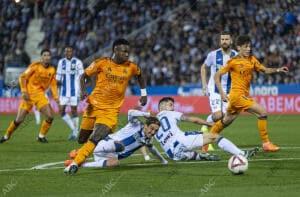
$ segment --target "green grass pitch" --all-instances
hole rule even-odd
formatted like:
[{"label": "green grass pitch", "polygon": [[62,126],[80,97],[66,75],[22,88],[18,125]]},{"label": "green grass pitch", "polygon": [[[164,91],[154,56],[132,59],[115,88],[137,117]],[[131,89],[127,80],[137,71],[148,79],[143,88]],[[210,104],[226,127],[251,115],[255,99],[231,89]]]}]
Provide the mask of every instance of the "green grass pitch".
[{"label": "green grass pitch", "polygon": [[[283,148],[278,153],[265,153],[261,151],[249,162],[249,170],[243,175],[232,175],[227,168],[227,161],[231,156],[217,149],[215,153],[220,154],[222,159],[220,162],[174,162],[169,160],[169,165],[162,165],[152,156],[151,162],[145,162],[139,151],[133,156],[121,161],[121,167],[110,169],[80,169],[76,175],[66,176],[63,172],[63,161],[67,159],[70,150],[80,147],[76,142],[67,140],[69,130],[62,120],[57,116],[47,136],[50,144],[40,144],[36,140],[40,126],[35,124],[34,116],[30,115],[25,122],[13,135],[10,141],[0,145],[0,196],[121,196],[225,196],[299,196],[300,190],[300,120],[299,115],[277,115],[269,116],[268,128],[271,140]],[[243,149],[261,146],[260,138],[256,126],[256,118],[252,116],[240,116],[233,124],[224,130],[222,134]],[[15,116],[11,115],[0,115],[0,132],[2,136],[9,123]],[[199,130],[199,126],[185,123],[181,123],[182,129],[188,131]],[[126,124],[126,116],[122,115],[118,124],[122,126]],[[48,164],[39,169],[31,169],[42,164]]]}]

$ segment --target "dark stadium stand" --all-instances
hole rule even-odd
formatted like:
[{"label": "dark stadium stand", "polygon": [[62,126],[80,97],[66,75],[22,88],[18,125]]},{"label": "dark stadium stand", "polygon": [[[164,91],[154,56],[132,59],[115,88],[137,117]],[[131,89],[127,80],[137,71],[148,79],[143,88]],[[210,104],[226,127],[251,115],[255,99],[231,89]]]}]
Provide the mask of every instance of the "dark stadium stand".
[{"label": "dark stadium stand", "polygon": [[[288,76],[278,74],[270,76],[266,76],[256,73],[253,79],[254,84],[300,83],[300,70],[299,66],[300,58],[300,5],[298,1],[249,1],[185,1],[181,0],[163,1],[136,1],[132,0],[118,1],[101,1],[75,0],[67,1],[54,0],[50,1],[41,1],[39,6],[43,8],[38,16],[43,17],[42,29],[45,33],[45,38],[39,44],[40,48],[49,47],[53,52],[53,60],[55,64],[62,54],[62,50],[65,45],[73,45],[76,49],[76,56],[83,59],[110,46],[111,42],[118,37],[127,37],[132,45],[132,57],[148,74],[148,85],[177,85],[196,84],[201,85],[200,74],[200,68],[208,52],[218,47],[218,33],[223,30],[229,30],[236,36],[240,34],[249,34],[253,40],[253,53],[265,65],[271,67],[288,66],[292,72]],[[0,3],[2,28],[1,32],[0,79],[3,72],[4,65],[16,58],[14,54],[23,50],[26,37],[26,31],[30,20],[33,15],[33,4],[26,3],[17,4],[9,0],[4,0]],[[177,10],[183,4],[187,5]],[[26,65],[28,60],[22,60]]]}]

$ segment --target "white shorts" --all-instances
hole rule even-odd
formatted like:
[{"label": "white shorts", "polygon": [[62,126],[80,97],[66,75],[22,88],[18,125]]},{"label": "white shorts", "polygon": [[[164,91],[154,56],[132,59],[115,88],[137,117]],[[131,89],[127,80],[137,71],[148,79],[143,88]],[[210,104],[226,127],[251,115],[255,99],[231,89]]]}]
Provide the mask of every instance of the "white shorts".
[{"label": "white shorts", "polygon": [[[94,160],[97,161],[101,160],[105,160],[109,158],[114,158],[118,159],[118,154],[119,153],[111,151],[114,149],[114,140],[110,138],[111,139],[106,138],[106,139],[101,140],[97,145],[93,153],[94,157]],[[105,151],[106,150],[108,151]]]},{"label": "white shorts", "polygon": [[[171,159],[178,161],[179,160],[189,160],[194,156],[194,152],[193,149],[195,148],[199,148],[203,146],[203,133],[201,132],[194,131],[192,132],[184,132],[183,135],[178,136],[178,138],[173,144],[173,150],[172,152],[173,156]],[[168,156],[170,157],[169,153]]]},{"label": "white shorts", "polygon": [[73,106],[77,106],[79,102],[79,98],[77,97],[68,97],[60,96],[59,99],[59,104],[62,105]]},{"label": "white shorts", "polygon": [[210,92],[209,95],[209,101],[211,112],[214,113],[218,111],[222,111],[225,115],[226,110],[228,106],[228,102],[223,102],[221,99],[221,98],[220,94],[214,92]]}]

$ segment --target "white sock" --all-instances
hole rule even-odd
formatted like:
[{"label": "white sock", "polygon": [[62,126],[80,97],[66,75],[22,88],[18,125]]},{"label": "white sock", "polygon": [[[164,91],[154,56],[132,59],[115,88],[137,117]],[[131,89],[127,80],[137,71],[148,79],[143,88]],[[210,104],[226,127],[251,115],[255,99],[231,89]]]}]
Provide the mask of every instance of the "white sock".
[{"label": "white sock", "polygon": [[234,155],[244,155],[244,151],[241,150],[237,147],[232,142],[227,139],[223,137],[220,137],[220,138],[217,143],[218,145],[223,151],[228,152]]},{"label": "white sock", "polygon": [[33,109],[36,121],[36,124],[40,124],[41,120],[40,113],[40,111],[34,107]]},{"label": "white sock", "polygon": [[38,137],[40,138],[44,138],[45,136],[43,134],[39,134]]},{"label": "white sock", "polygon": [[92,162],[85,162],[80,166],[85,167],[106,167],[106,161],[108,160],[102,160],[104,159]]},{"label": "white sock", "polygon": [[67,114],[65,114],[62,118],[67,124],[73,132],[73,130],[75,130],[74,124],[73,123],[69,115]]},{"label": "white sock", "polygon": [[77,136],[79,129],[79,118],[80,117],[76,116],[72,118],[73,124],[75,128],[76,132],[75,135],[76,133],[76,137]]}]

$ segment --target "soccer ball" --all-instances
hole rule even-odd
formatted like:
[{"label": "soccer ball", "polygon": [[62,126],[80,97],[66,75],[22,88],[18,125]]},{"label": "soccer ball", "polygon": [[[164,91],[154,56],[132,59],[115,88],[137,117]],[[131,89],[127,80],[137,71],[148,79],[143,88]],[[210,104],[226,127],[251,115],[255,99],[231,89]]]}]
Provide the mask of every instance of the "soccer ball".
[{"label": "soccer ball", "polygon": [[248,161],[244,156],[238,155],[234,155],[229,159],[228,164],[228,169],[234,174],[243,174],[248,168]]}]

